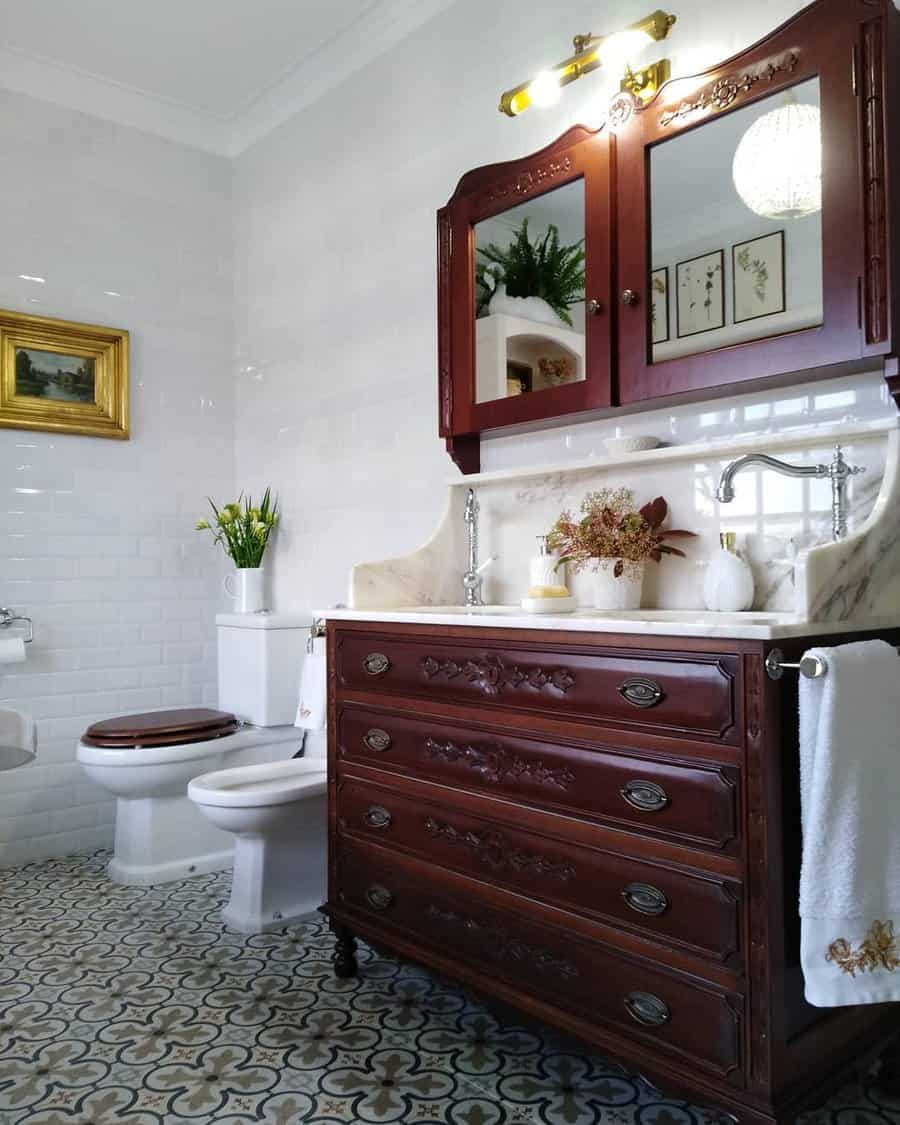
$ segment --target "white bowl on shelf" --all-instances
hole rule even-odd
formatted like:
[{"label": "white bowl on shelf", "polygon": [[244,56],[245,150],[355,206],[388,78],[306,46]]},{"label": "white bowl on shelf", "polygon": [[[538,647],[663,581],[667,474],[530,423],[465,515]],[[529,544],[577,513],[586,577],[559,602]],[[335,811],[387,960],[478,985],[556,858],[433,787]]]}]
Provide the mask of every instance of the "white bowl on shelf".
[{"label": "white bowl on shelf", "polygon": [[658,438],[647,435],[633,435],[605,439],[605,445],[608,455],[617,456],[650,450],[656,448],[661,444]]}]

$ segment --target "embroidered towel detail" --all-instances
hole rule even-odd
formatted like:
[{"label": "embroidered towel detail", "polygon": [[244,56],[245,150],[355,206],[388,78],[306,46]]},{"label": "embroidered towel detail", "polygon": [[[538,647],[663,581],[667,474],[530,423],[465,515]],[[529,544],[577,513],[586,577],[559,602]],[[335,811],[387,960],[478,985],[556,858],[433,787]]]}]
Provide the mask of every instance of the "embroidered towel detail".
[{"label": "embroidered towel detail", "polygon": [[900,940],[894,925],[900,922],[900,819],[896,812],[900,799],[900,657],[894,647],[882,641],[866,641],[808,653],[822,657],[829,668],[823,679],[800,679],[800,780],[803,835],[803,851],[800,883],[801,957],[807,1001],[817,1006],[835,1006],[900,1000]]},{"label": "embroidered towel detail", "polygon": [[829,945],[825,960],[832,961],[844,972],[855,978],[856,972],[870,972],[882,967],[893,973],[900,965],[900,947],[895,936],[893,921],[883,922],[877,919],[872,924],[858,948],[854,950],[850,942],[843,938],[838,939]]},{"label": "embroidered towel detail", "polygon": [[326,661],[325,638],[316,638],[313,643],[313,651],[305,655],[302,668],[299,703],[294,726],[311,731],[321,730],[325,727],[326,709]]}]

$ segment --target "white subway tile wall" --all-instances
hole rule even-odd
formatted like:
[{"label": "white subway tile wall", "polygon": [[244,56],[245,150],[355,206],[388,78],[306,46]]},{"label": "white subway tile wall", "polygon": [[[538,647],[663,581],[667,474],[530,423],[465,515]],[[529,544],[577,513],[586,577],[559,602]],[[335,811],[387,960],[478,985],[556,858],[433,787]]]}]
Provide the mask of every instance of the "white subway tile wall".
[{"label": "white subway tile wall", "polygon": [[[214,700],[214,613],[223,565],[191,527],[206,495],[271,485],[282,494],[284,522],[272,560],[277,609],[344,602],[353,563],[407,553],[429,536],[439,520],[452,467],[437,437],[434,215],[466,168],[531,152],[607,100],[613,86],[602,70],[568,90],[556,109],[511,121],[496,112],[498,92],[564,56],[573,30],[608,31],[647,14],[639,0],[615,0],[601,11],[586,0],[457,0],[402,44],[366,65],[232,162],[10,93],[0,93],[0,136],[6,172],[0,185],[0,306],[127,327],[132,331],[133,440],[121,443],[0,430],[0,599],[35,615],[36,641],[26,666],[0,669],[0,704],[25,705],[38,718],[41,746],[38,764],[3,774],[0,786],[0,863],[70,851],[111,840],[112,805],[85,780],[74,760],[75,738],[91,719],[114,712]],[[758,5],[681,0],[673,35],[646,57],[669,55],[676,73],[690,74],[739,50],[803,6],[804,0],[772,0]],[[774,407],[754,399],[755,414],[732,402],[641,421],[636,415],[621,422],[626,434],[666,423],[668,440],[688,441],[687,432],[767,432],[793,409],[788,394]],[[585,457],[614,426],[608,421],[486,442],[485,468]],[[881,391],[872,383],[837,390],[848,400],[823,404],[801,395],[796,411],[831,418],[855,409],[879,413]]]},{"label": "white subway tile wall", "polygon": [[[36,625],[26,664],[0,666],[0,704],[21,707],[36,717],[40,749],[35,765],[0,773],[0,865],[102,845],[112,841],[114,801],[89,782],[75,761],[76,739],[90,722],[111,714],[215,701],[215,611],[222,566],[208,539],[192,530],[209,493],[222,497],[233,490],[230,162],[12,93],[0,91],[0,143],[8,172],[0,184],[0,307],[128,328],[131,333],[132,438],[126,442],[0,429],[0,602],[29,613]],[[21,273],[44,278],[44,284],[22,280]]]},{"label": "white subway tile wall", "polygon": [[[466,169],[535,151],[576,121],[595,117],[616,86],[604,69],[567,88],[557,107],[511,120],[496,111],[500,92],[565,56],[572,32],[584,27],[601,34],[647,15],[646,4],[627,0],[601,5],[575,0],[547,4],[542,0],[458,0],[398,46],[369,64],[238,157],[235,163],[237,408],[237,474],[256,488],[271,480],[285,491],[285,526],[275,561],[275,590],[282,609],[346,602],[348,569],[354,562],[401,556],[417,548],[432,534],[445,504],[444,482],[454,469],[437,438],[435,214]],[[729,56],[768,32],[803,6],[803,0],[768,0],[763,4],[680,0],[672,35],[641,58],[671,57],[675,74],[689,75]],[[616,427],[613,421],[505,437],[483,443],[484,468],[546,463],[590,455]],[[660,430],[663,440],[685,441],[688,430],[709,434],[770,430],[772,419],[744,417],[736,404],[712,403],[705,428],[688,421],[698,409],[668,411],[645,422],[638,414],[620,421],[625,433]],[[872,383],[826,414],[849,413],[858,405],[883,410],[882,390]],[[806,421],[820,406],[803,398]]]}]

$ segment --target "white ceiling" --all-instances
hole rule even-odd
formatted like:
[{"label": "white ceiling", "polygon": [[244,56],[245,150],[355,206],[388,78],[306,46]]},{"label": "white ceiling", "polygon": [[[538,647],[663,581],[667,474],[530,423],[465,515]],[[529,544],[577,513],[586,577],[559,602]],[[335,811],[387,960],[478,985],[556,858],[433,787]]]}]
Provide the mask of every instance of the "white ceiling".
[{"label": "white ceiling", "polygon": [[422,24],[454,0],[76,0],[0,0],[0,85],[215,152],[234,155]]}]

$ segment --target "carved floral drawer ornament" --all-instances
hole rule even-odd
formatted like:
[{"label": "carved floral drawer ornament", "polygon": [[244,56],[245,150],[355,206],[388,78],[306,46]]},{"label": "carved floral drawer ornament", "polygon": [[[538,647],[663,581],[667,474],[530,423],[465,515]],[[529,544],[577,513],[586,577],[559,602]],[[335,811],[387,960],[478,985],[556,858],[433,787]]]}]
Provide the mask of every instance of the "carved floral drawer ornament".
[{"label": "carved floral drawer ornament", "polygon": [[442,677],[450,681],[461,676],[488,695],[493,696],[499,695],[505,688],[519,688],[524,685],[539,691],[548,687],[565,694],[575,683],[575,678],[571,671],[563,667],[546,669],[540,667],[522,668],[517,665],[508,665],[498,656],[487,656],[482,659],[471,659],[461,663],[451,659],[441,659],[426,655],[420,664],[427,679]]}]

